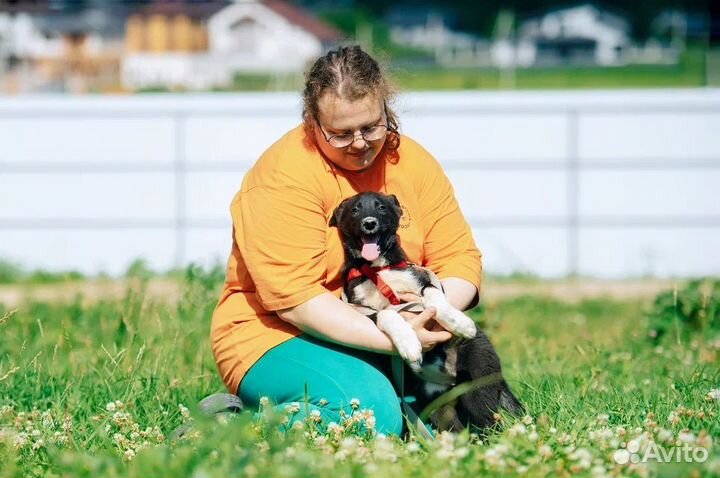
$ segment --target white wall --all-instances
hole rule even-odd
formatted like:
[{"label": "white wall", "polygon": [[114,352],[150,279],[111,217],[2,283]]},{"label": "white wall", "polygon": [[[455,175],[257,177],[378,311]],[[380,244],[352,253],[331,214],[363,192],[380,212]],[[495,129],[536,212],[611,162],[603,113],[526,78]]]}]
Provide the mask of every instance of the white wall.
[{"label": "white wall", "polygon": [[[403,128],[440,159],[455,187],[457,196],[485,256],[486,272],[530,271],[544,276],[560,276],[571,272],[604,277],[652,275],[719,275],[720,265],[720,90],[670,90],[664,91],[485,93],[469,92],[408,94],[396,102]],[[0,256],[34,268],[121,272],[134,258],[145,257],[155,268],[167,268],[177,263],[225,261],[230,245],[229,202],[248,167],[269,144],[299,122],[300,94],[173,95],[118,97],[21,97],[0,99]]]}]

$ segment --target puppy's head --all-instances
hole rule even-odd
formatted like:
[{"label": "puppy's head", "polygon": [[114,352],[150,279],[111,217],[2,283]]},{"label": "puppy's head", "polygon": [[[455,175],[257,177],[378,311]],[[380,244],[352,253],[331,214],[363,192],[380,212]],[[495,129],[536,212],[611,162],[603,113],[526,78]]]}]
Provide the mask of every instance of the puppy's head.
[{"label": "puppy's head", "polygon": [[372,192],[365,192],[346,199],[336,208],[328,225],[338,228],[342,236],[345,246],[356,259],[361,257],[371,262],[378,258],[389,246],[395,243],[395,238],[402,212],[399,202],[395,196]]}]

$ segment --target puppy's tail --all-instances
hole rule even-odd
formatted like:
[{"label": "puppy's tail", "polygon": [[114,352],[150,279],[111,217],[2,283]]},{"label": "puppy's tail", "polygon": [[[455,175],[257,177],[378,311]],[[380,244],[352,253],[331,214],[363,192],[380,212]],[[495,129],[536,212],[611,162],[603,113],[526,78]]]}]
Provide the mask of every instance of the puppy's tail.
[{"label": "puppy's tail", "polygon": [[516,398],[505,381],[503,381],[501,385],[500,395],[499,400],[499,405],[504,409],[510,413],[517,416],[521,415],[525,413],[525,409],[521,402]]}]

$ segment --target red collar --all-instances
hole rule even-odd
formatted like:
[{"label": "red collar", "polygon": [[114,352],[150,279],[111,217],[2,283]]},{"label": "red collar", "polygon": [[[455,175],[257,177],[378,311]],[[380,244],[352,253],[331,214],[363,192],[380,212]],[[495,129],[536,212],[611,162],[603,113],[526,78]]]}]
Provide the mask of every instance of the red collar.
[{"label": "red collar", "polygon": [[360,277],[366,277],[371,280],[392,305],[397,305],[401,303],[391,288],[379,277],[378,272],[391,269],[403,269],[408,267],[408,263],[405,261],[400,261],[398,263],[386,266],[378,267],[374,267],[369,264],[365,264],[358,268],[353,268],[348,271],[346,280],[347,282]]}]

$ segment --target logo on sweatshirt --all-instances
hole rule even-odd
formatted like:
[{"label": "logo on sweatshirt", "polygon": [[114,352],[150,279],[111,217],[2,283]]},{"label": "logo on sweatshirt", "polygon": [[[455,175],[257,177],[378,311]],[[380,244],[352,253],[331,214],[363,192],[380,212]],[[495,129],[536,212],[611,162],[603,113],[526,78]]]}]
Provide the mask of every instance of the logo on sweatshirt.
[{"label": "logo on sweatshirt", "polygon": [[399,228],[404,229],[406,229],[410,227],[411,221],[412,219],[409,211],[403,204],[401,207],[402,211],[402,215],[401,215],[399,224]]}]

